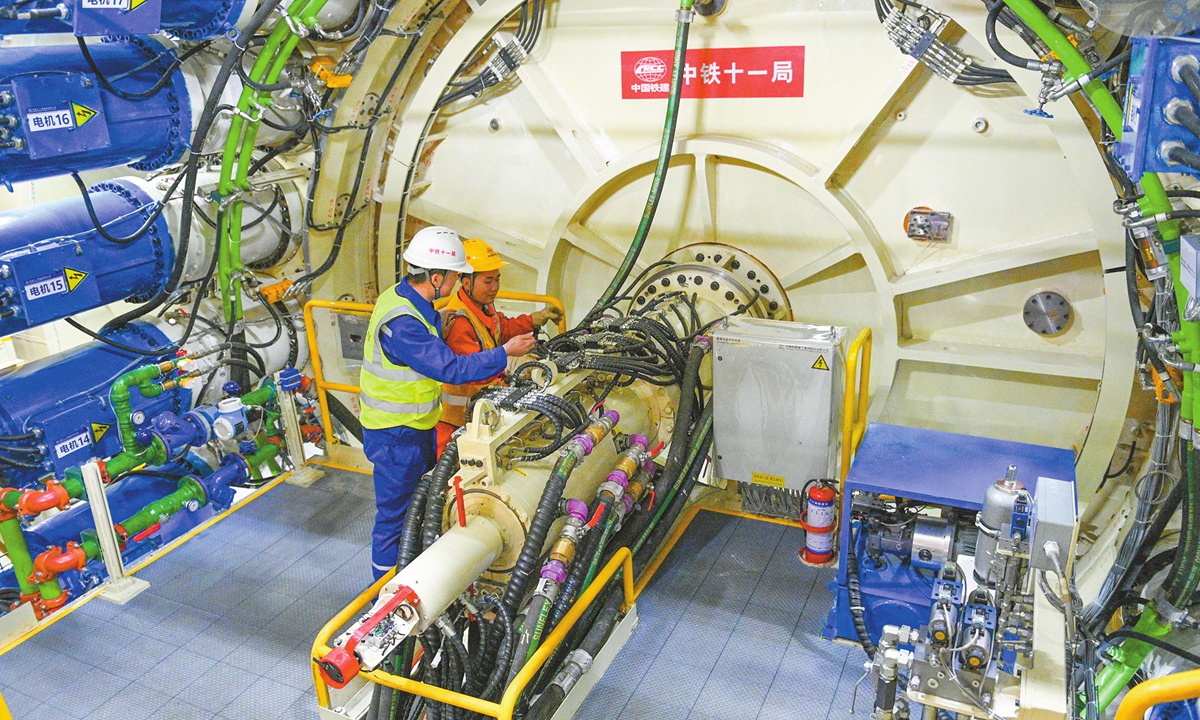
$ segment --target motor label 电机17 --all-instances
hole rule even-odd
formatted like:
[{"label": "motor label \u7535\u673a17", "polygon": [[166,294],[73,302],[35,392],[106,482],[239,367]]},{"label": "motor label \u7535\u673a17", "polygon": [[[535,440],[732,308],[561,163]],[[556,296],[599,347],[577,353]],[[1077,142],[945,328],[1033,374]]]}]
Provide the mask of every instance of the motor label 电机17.
[{"label": "motor label \u7535\u673a17", "polygon": [[66,294],[68,290],[68,284],[63,274],[57,274],[34,279],[24,284],[24,290],[27,300],[32,301],[56,295]]},{"label": "motor label \u7535\u673a17", "polygon": [[124,10],[129,8],[129,0],[82,0],[82,8],[87,9],[113,9]]},{"label": "motor label \u7535\u673a17", "polygon": [[89,430],[85,430],[55,443],[54,448],[55,454],[57,458],[61,459],[72,453],[84,448],[92,445],[91,434]]}]

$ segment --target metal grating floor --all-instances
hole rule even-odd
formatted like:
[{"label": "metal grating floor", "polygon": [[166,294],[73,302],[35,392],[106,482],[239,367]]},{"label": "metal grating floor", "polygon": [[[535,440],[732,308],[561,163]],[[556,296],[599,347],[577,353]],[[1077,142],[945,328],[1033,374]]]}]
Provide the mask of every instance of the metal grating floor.
[{"label": "metal grating floor", "polygon": [[[810,568],[797,561],[796,552],[803,542],[803,533],[795,528],[708,512],[698,514],[638,600],[639,627],[577,714],[576,720],[812,720],[848,717],[853,686],[863,674],[864,653],[820,638],[829,605],[827,586],[834,571]],[[863,683],[854,716],[869,717],[872,689]]]},{"label": "metal grating floor", "polygon": [[365,589],[370,580],[369,535],[374,512],[371,477],[331,469],[309,489],[283,483],[139,573],[152,587],[123,607],[96,598],[0,658],[0,687],[15,719],[200,720],[210,718],[233,720],[315,719],[317,715],[308,655],[315,634],[334,614]]},{"label": "metal grating floor", "polygon": [[[307,656],[313,637],[324,623],[365,588],[370,576],[368,543],[373,511],[370,477],[331,470],[310,489],[283,484],[139,573],[153,586],[124,607],[95,599],[0,658],[0,687],[15,718],[154,720],[311,720],[317,716]],[[640,627],[576,716],[581,720],[766,720],[847,716],[852,686],[861,674],[862,653],[819,638],[829,602],[825,586],[833,573],[804,567],[794,557],[802,536],[792,528],[706,512],[698,515],[639,600]],[[864,685],[857,714],[869,715],[870,690]]]}]

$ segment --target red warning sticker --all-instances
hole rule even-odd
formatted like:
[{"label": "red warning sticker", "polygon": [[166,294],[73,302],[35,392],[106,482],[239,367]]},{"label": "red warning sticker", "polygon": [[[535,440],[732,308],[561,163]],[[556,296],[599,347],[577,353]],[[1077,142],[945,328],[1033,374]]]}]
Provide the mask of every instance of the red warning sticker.
[{"label": "red warning sticker", "polygon": [[[716,48],[688,50],[684,70],[683,98],[746,98],[803,97],[805,46],[775,46],[771,47]],[[666,98],[669,93],[674,52],[670,49],[658,51],[622,51],[622,99]]]}]

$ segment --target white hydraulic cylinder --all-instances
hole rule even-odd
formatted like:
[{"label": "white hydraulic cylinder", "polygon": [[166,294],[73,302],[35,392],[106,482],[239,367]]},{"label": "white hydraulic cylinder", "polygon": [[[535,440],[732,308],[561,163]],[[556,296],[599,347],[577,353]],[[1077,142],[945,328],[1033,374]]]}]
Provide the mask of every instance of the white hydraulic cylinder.
[{"label": "white hydraulic cylinder", "polygon": [[402,587],[407,587],[414,591],[420,600],[416,607],[419,618],[414,634],[425,630],[491,565],[502,549],[503,541],[496,523],[487,517],[469,516],[465,527],[455,525],[443,534],[434,544],[419,555],[383,588],[375,607],[385,603]]}]

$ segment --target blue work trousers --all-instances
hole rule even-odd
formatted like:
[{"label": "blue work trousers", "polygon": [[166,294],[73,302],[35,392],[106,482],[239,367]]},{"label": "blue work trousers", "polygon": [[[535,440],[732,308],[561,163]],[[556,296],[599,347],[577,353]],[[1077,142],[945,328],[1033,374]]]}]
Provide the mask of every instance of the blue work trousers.
[{"label": "blue work trousers", "polygon": [[433,467],[435,460],[436,433],[433,429],[419,430],[407,427],[395,427],[381,430],[363,429],[363,443],[366,456],[374,465],[374,482],[376,514],[372,537],[372,569],[374,578],[378,579],[396,565],[399,546],[410,501],[422,475]]}]

